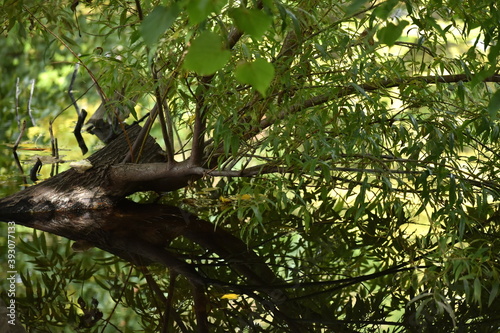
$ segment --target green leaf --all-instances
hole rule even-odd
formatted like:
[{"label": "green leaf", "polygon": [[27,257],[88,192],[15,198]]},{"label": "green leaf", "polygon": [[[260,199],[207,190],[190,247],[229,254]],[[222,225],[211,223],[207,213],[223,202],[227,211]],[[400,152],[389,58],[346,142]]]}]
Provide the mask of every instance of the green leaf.
[{"label": "green leaf", "polygon": [[492,96],[488,105],[487,110],[490,117],[493,120],[497,118],[497,114],[500,109],[500,90],[497,90]]},{"label": "green leaf", "polygon": [[184,68],[195,72],[200,75],[209,75],[213,74],[224,66],[231,56],[230,51],[224,49],[221,38],[217,34],[207,31],[199,35],[196,39],[192,41],[191,45],[185,59]]},{"label": "green leaf", "polygon": [[234,20],[237,27],[254,38],[260,40],[263,34],[268,30],[271,25],[272,21],[271,17],[265,13],[261,11],[256,9],[251,9],[237,8],[230,11],[230,15]]},{"label": "green leaf", "polygon": [[457,193],[455,177],[452,173],[452,175],[450,175],[449,195],[449,203],[452,205],[454,205],[457,200]]},{"label": "green leaf", "polygon": [[497,62],[497,58],[499,53],[500,53],[500,41],[498,41],[495,45],[491,46],[489,51],[488,54],[488,60],[490,63],[490,65],[495,66]]},{"label": "green leaf", "polygon": [[178,5],[174,2],[169,8],[162,6],[156,6],[153,10],[148,16],[144,18],[140,28],[141,35],[145,41],[146,45],[151,46],[157,43],[160,38],[165,32],[173,23],[177,17],[180,11]]},{"label": "green leaf", "polygon": [[405,20],[401,20],[396,26],[394,23],[389,23],[384,27],[377,31],[377,37],[381,43],[391,46],[395,44],[395,42],[399,39],[402,34],[404,29],[409,23],[409,22]]},{"label": "green leaf", "polygon": [[482,286],[480,281],[479,278],[476,277],[474,280],[473,295],[473,299],[479,304],[481,304],[481,298]]},{"label": "green leaf", "polygon": [[210,13],[219,13],[221,9],[227,2],[226,0],[192,0],[187,4],[186,9],[189,17],[189,21],[191,25],[197,24],[203,21],[207,18]]},{"label": "green leaf", "polygon": [[499,284],[500,284],[496,279],[493,283],[488,302],[488,306],[492,306],[491,305],[497,296],[498,294],[499,288]]},{"label": "green leaf", "polygon": [[274,69],[273,65],[269,63],[265,60],[260,58],[255,60],[254,62],[249,62],[243,63],[238,65],[235,71],[235,76],[237,80],[245,84],[248,84],[255,88],[256,90],[264,96],[266,95],[266,91],[269,87],[274,76]]},{"label": "green leaf", "polygon": [[43,254],[47,255],[48,251],[47,252],[47,247],[46,238],[44,233],[41,233],[40,238],[39,236],[40,242],[40,247],[42,251]]},{"label": "green leaf", "polygon": [[360,10],[369,0],[353,0],[346,9],[346,14],[349,16]]},{"label": "green leaf", "polygon": [[399,0],[389,0],[385,2],[384,2],[373,11],[373,14],[377,17],[381,19],[386,20],[393,11],[395,7],[399,4]]},{"label": "green leaf", "polygon": [[482,69],[475,73],[471,81],[471,85],[472,87],[470,89],[474,88],[477,84],[484,82],[485,79],[495,74],[496,70],[496,67],[488,64],[485,68]]}]

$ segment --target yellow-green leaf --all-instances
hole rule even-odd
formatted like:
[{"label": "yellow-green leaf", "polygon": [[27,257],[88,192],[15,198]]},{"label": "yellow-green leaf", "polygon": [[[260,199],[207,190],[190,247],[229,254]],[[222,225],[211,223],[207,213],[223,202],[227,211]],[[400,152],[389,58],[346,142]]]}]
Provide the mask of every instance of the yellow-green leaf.
[{"label": "yellow-green leaf", "polygon": [[389,23],[384,27],[377,31],[377,37],[380,41],[380,42],[390,46],[394,45],[399,38],[400,38],[402,34],[404,29],[410,22],[403,20],[396,25],[393,23]]},{"label": "yellow-green leaf", "polygon": [[221,299],[225,299],[234,300],[238,298],[240,296],[237,294],[230,293],[228,294],[223,294],[225,295],[221,296]]},{"label": "yellow-green leaf", "polygon": [[226,0],[190,0],[186,7],[187,12],[189,17],[189,21],[191,25],[194,25],[200,23],[208,17],[210,13],[214,13],[219,14],[220,10],[227,2]]}]

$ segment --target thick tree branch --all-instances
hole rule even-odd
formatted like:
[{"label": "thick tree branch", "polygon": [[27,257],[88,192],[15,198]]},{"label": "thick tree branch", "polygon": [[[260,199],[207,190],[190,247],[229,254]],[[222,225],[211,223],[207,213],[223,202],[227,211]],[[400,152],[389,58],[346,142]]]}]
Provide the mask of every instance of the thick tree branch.
[{"label": "thick tree branch", "polygon": [[189,161],[185,161],[180,163],[158,163],[136,164],[132,163],[112,165],[110,169],[110,179],[115,189],[119,189],[125,195],[138,191],[173,191],[185,187],[191,182],[200,178],[204,174],[195,172],[196,168],[189,167]]},{"label": "thick tree branch", "polygon": [[209,305],[208,304],[206,293],[204,286],[196,283],[192,283],[192,290],[194,302],[194,308],[198,326],[197,333],[209,333],[207,314]]},{"label": "thick tree branch", "polygon": [[[251,177],[268,174],[283,174],[297,172],[297,168],[292,166],[276,165],[270,162],[238,170],[225,169],[219,170],[200,167],[193,167],[185,171],[190,174],[199,176],[226,177]],[[393,162],[414,164],[417,170],[409,170],[405,168],[397,169],[389,168],[383,164],[380,168],[359,168],[335,166],[334,161],[328,160],[322,161],[325,163],[332,163],[330,168],[331,172],[340,172],[354,174],[358,173],[381,174],[391,177],[396,177],[396,175],[409,175],[417,176],[422,174],[426,169],[434,169],[428,165],[432,163],[430,162],[397,158],[380,157],[380,162],[394,163]],[[500,191],[500,184],[487,180],[483,179],[479,176],[462,170],[456,170],[453,166],[438,164],[437,167],[444,167],[449,170],[449,175],[454,177],[473,186],[481,188],[488,188],[494,191]],[[359,155],[348,156],[346,155],[342,157],[365,158],[373,159],[373,156]],[[335,177],[331,177],[342,182],[352,183],[351,180]],[[319,166],[316,171],[321,172],[322,170]],[[416,193],[419,191],[410,191]],[[405,192],[409,192],[406,188]],[[372,184],[376,188],[377,186]]]}]

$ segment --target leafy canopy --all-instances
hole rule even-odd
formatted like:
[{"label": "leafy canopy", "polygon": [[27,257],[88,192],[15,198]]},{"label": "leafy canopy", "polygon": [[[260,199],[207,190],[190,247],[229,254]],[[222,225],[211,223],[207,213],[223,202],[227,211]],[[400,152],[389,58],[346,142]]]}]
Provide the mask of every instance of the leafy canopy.
[{"label": "leafy canopy", "polygon": [[[126,2],[112,0],[75,2],[8,2],[2,7],[3,32],[1,92],[12,100],[1,100],[3,140],[17,129],[13,104],[16,78],[37,77],[40,89],[33,99],[37,118],[51,117],[71,104],[62,88],[44,87],[42,74],[68,75],[77,61],[86,66],[79,71],[80,92],[92,107],[93,86],[109,99],[119,90],[125,104],[133,100],[139,103],[131,112],[138,119],[159,102],[164,104],[165,120],[159,117],[152,131],[166,146],[171,145],[177,161],[186,158],[198,148],[201,131],[205,177],[189,188],[165,195],[169,202],[180,205],[244,238],[248,243],[288,285],[287,293],[300,300],[304,310],[298,314],[316,330],[339,327],[357,331],[446,331],[493,332],[498,328],[499,244],[498,202],[499,198],[499,94],[497,90],[500,12],[496,1],[413,0],[359,1],[242,1],[206,0]],[[247,325],[252,331],[283,331],[283,327],[266,317],[267,309],[245,294],[230,302],[214,287],[209,295],[215,309],[209,313],[211,323],[223,330]],[[132,288],[148,288],[137,270],[131,278],[104,284],[98,277],[83,286],[99,285],[113,294],[113,300],[136,311],[145,330],[157,330],[162,311],[152,312],[154,298],[133,297]],[[239,284],[241,278],[217,262],[216,258],[189,243],[179,238],[171,246],[192,259],[206,275]],[[190,332],[195,320],[189,310],[192,301],[188,294],[177,290],[174,302],[177,312],[176,325]],[[44,271],[61,271],[57,263],[40,268],[40,277],[30,276],[41,289],[54,286]],[[172,281],[160,269],[156,276],[161,290],[167,290]],[[36,326],[45,320],[28,311],[24,322]],[[60,315],[53,315],[45,325],[61,325]],[[32,307],[28,284],[23,306]],[[124,288],[126,296],[118,297],[115,288]],[[34,250],[27,246],[20,249],[29,256]],[[186,283],[175,286],[183,291],[189,288]],[[108,320],[118,322],[119,313]]]}]

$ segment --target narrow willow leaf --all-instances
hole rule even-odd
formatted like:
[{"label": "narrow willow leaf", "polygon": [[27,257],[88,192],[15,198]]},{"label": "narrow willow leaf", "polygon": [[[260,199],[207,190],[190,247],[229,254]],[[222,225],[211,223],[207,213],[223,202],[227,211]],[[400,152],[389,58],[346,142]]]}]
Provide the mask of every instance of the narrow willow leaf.
[{"label": "narrow willow leaf", "polygon": [[492,289],[491,289],[489,298],[488,302],[488,306],[492,306],[491,305],[496,298],[498,294],[500,282],[497,280],[496,279],[493,283]]},{"label": "narrow willow leaf", "polygon": [[490,117],[493,120],[497,118],[497,114],[500,109],[500,90],[497,90],[492,96],[488,105],[487,110]]},{"label": "narrow willow leaf", "polygon": [[457,195],[456,191],[457,191],[456,187],[456,183],[454,175],[450,175],[450,179],[449,194],[449,201],[451,205],[454,205],[457,199]]},{"label": "narrow willow leaf", "polygon": [[474,280],[473,293],[473,299],[479,304],[481,304],[481,298],[482,286],[480,281],[479,278],[475,278]]}]

